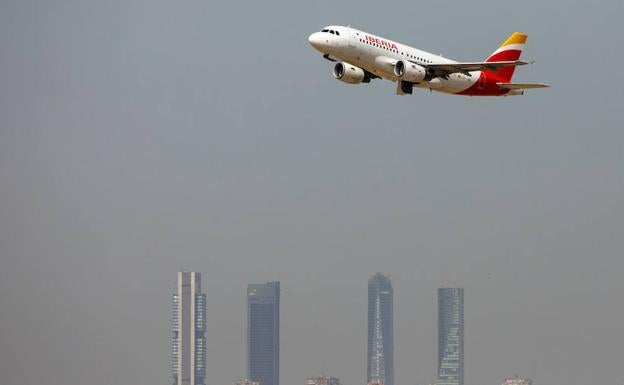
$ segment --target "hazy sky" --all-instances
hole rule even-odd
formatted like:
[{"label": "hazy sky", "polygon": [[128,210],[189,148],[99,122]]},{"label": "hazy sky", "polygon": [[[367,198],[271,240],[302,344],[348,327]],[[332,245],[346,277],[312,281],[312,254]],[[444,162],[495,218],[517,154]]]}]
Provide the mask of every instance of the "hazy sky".
[{"label": "hazy sky", "polygon": [[[436,367],[436,288],[447,284],[465,287],[466,385],[499,385],[504,377],[517,374],[533,378],[535,385],[621,384],[624,349],[624,150],[622,45],[624,4],[621,0],[587,1],[394,1],[386,4],[352,1],[272,1],[58,0],[54,1],[4,0],[0,3],[0,371],[2,384],[91,385],[170,384],[170,301],[179,268],[202,272],[208,300],[208,385],[231,385],[245,377],[245,284],[280,279],[282,288],[281,384],[302,385],[305,378],[322,372],[340,377],[346,385],[365,384],[367,278],[377,271],[391,275],[395,297],[395,368],[397,385],[424,385],[434,380]],[[346,24],[459,60],[483,60],[515,29],[530,34],[524,58],[538,61],[516,71],[516,82],[548,82],[554,87],[511,98],[468,98],[417,91],[410,97],[395,97],[394,84],[382,81],[353,86],[334,81],[330,64],[307,44],[307,35],[333,23]]]}]

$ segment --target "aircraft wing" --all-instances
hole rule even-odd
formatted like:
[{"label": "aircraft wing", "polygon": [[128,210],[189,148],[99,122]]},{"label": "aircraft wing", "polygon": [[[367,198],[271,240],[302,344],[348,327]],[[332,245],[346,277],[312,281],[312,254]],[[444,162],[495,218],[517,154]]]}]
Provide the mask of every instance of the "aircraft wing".
[{"label": "aircraft wing", "polygon": [[528,89],[543,88],[550,87],[549,85],[541,83],[530,84],[512,83],[497,83],[497,84],[500,88],[512,90],[515,89]]},{"label": "aircraft wing", "polygon": [[521,61],[499,61],[497,62],[475,62],[453,63],[426,64],[424,66],[428,68],[437,76],[445,78],[452,73],[463,73],[468,75],[470,71],[488,70],[494,72],[500,68],[530,64],[529,62]]}]

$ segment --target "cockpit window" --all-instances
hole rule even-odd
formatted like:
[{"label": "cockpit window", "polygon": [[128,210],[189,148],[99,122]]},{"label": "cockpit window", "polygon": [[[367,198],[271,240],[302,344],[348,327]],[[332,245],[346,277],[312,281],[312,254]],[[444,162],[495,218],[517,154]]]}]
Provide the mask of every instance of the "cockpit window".
[{"label": "cockpit window", "polygon": [[329,29],[322,29],[324,30],[320,30],[322,31],[320,32],[329,33],[340,36],[340,33],[338,31]]}]

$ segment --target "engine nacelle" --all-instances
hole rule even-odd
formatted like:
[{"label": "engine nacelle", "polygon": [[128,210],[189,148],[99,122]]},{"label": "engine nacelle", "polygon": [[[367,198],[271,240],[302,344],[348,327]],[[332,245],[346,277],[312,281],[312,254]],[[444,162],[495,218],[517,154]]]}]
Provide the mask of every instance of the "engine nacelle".
[{"label": "engine nacelle", "polygon": [[417,64],[407,61],[400,60],[395,63],[394,68],[394,74],[398,79],[402,81],[406,81],[414,83],[418,83],[427,79],[427,70],[423,67]]},{"label": "engine nacelle", "polygon": [[343,82],[351,84],[369,83],[371,79],[369,75],[361,68],[357,67],[345,62],[337,62],[333,69],[333,76],[337,79]]}]

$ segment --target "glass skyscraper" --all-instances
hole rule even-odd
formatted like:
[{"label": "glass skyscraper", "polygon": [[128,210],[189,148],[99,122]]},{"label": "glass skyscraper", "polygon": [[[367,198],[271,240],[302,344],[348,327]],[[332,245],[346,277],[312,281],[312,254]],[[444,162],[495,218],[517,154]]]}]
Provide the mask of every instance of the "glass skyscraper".
[{"label": "glass skyscraper", "polygon": [[204,385],[205,373],[205,357],[206,349],[205,330],[206,296],[201,291],[201,274],[194,272],[178,272],[177,292],[173,296],[172,335],[171,345],[173,385]]},{"label": "glass skyscraper", "polygon": [[438,376],[437,385],[464,385],[464,292],[463,288],[438,288]]},{"label": "glass skyscraper", "polygon": [[393,344],[393,291],[391,282],[389,278],[377,272],[368,282],[368,335],[367,358],[367,380],[369,383],[383,381],[384,385],[394,385]]},{"label": "glass skyscraper", "polygon": [[279,324],[280,282],[269,282],[265,284],[249,284],[247,290],[247,378],[258,382],[262,385],[279,385]]}]

